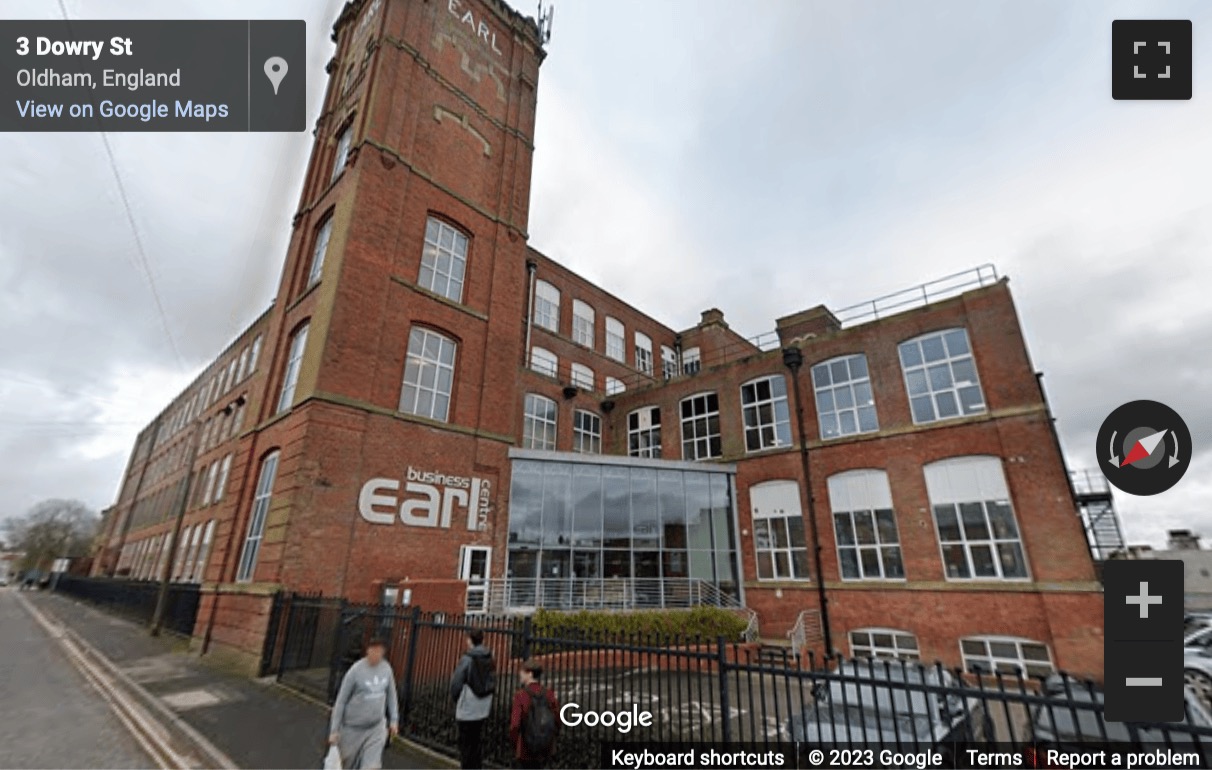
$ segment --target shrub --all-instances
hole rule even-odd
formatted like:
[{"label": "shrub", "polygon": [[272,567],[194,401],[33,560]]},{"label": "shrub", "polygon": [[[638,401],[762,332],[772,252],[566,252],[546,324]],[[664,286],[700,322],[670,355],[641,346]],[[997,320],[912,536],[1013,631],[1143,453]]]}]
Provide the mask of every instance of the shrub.
[{"label": "shrub", "polygon": [[668,643],[683,643],[698,636],[705,641],[713,641],[722,636],[731,641],[739,639],[748,622],[732,611],[716,607],[704,607],[687,609],[620,611],[591,611],[563,612],[539,609],[533,617],[533,632],[535,636],[562,639],[606,638],[631,636],[656,637],[655,641],[662,642],[669,636]]}]

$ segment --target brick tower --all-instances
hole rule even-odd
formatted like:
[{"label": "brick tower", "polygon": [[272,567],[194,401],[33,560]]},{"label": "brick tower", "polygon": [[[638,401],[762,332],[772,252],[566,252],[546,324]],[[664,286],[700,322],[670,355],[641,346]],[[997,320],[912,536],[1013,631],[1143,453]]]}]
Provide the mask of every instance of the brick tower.
[{"label": "brick tower", "polygon": [[[456,581],[460,546],[491,538],[489,523],[499,490],[508,483],[507,448],[517,433],[513,403],[523,350],[521,329],[526,313],[526,244],[538,70],[544,56],[539,25],[496,0],[352,0],[333,26],[337,46],[277,296],[267,324],[268,375],[249,407],[258,430],[247,435],[241,448],[240,506],[219,542],[230,539],[230,556],[212,564],[208,580],[238,585],[245,598],[278,585],[364,599],[376,595],[371,579]],[[420,498],[418,520],[428,525],[426,503],[441,511],[434,527],[377,527],[400,501],[385,504],[391,492]],[[362,517],[352,503],[365,479],[384,481]],[[413,486],[421,476],[438,470],[462,480],[433,490]],[[274,489],[272,504],[257,506],[259,482]],[[447,397],[433,384],[450,378],[459,369]],[[254,553],[244,533],[263,530]]]}]

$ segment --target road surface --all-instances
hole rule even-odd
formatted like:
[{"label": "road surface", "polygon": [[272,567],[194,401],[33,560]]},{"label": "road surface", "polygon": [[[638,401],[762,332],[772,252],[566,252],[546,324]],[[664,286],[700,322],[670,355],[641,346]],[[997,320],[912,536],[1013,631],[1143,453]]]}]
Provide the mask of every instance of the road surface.
[{"label": "road surface", "polygon": [[51,638],[18,602],[15,587],[1,587],[0,592],[0,768],[146,768],[156,766],[115,715],[108,704],[68,659],[57,641]]}]

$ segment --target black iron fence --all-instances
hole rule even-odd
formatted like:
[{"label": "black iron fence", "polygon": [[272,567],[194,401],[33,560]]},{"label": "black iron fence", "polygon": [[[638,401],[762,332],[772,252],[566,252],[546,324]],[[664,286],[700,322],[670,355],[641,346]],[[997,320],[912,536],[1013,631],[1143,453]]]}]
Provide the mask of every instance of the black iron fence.
[{"label": "black iron fence", "polygon": [[527,618],[478,615],[459,616],[359,604],[312,596],[284,596],[275,602],[274,639],[267,640],[265,670],[286,684],[331,702],[347,668],[360,657],[369,636],[388,639],[388,658],[397,674],[404,736],[452,756],[457,744],[449,677],[465,648],[467,630],[481,628],[497,663],[498,693],[483,732],[484,759],[492,765],[508,766],[513,756],[508,734],[511,700],[522,661],[533,657],[544,665],[543,681],[568,708],[552,767],[600,767],[603,743],[752,745],[797,753],[801,766],[821,766],[809,755],[813,749],[886,747],[898,751],[938,751],[946,766],[970,766],[969,749],[1028,752],[1053,747],[1116,745],[1122,750],[1166,748],[1189,755],[1188,766],[1212,767],[1212,719],[1205,705],[1189,694],[1185,722],[1128,724],[1104,721],[1102,694],[1093,683],[1058,674],[1046,678],[1025,676],[1019,671],[984,676],[910,661],[822,659],[730,640],[647,635],[610,636],[587,632],[574,639],[538,636]]},{"label": "black iron fence", "polygon": [[[55,590],[101,606],[144,622],[150,622],[154,614],[160,583],[116,578],[84,577],[62,573],[53,584]],[[200,596],[199,586],[195,584],[170,584],[163,628],[188,636],[192,634],[197,616]]]}]

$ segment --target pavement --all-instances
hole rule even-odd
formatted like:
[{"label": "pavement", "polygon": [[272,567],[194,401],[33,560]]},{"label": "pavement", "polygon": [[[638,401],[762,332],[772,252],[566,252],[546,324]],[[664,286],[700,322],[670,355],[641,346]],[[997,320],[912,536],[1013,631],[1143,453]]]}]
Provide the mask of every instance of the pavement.
[{"label": "pavement", "polygon": [[27,768],[126,768],[151,766],[152,760],[121,721],[105,698],[69,660],[66,655],[19,603],[15,588],[0,588],[0,668],[0,766]]},{"label": "pavement", "polygon": [[[252,680],[211,666],[206,660],[188,652],[186,640],[168,633],[156,638],[148,635],[146,627],[66,596],[43,591],[21,593],[33,611],[68,630],[72,639],[115,670],[114,676],[141,691],[151,710],[165,715],[164,721],[177,723],[173,734],[198,748],[193,754],[204,758],[200,766],[226,765],[241,768],[319,768],[324,757],[329,707],[279,685],[271,679]],[[8,758],[7,741],[0,732],[0,767],[148,767],[153,763],[120,753],[124,745],[116,736],[109,739],[115,753],[111,764],[91,757],[85,765],[54,761],[40,763]],[[399,739],[384,754],[383,768],[441,768],[458,766],[455,761]],[[24,632],[11,630],[8,615],[25,615],[26,638],[35,630],[33,618],[6,595],[0,603],[0,648],[9,649],[23,640],[7,636]],[[27,695],[22,688],[6,688],[5,701],[15,701],[15,708],[22,709]],[[45,697],[63,702],[63,692],[77,692],[80,683],[60,684]],[[8,720],[0,715],[0,728],[9,733]],[[31,680],[26,686],[38,692],[41,683]],[[45,732],[45,720],[36,728]],[[54,714],[55,721],[61,722],[62,714]],[[40,661],[30,658],[38,669]],[[95,732],[105,726],[99,722]]]}]

